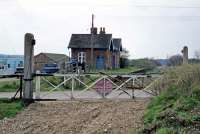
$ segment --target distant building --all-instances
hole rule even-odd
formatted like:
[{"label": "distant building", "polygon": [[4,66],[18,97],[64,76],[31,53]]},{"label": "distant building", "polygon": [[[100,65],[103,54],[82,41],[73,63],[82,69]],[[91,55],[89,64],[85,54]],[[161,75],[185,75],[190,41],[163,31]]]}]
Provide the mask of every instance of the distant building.
[{"label": "distant building", "polygon": [[37,71],[35,70],[40,70],[42,72],[45,65],[46,64],[57,64],[59,68],[60,73],[61,72],[64,72],[65,70],[66,63],[68,60],[68,56],[67,56],[64,54],[47,53],[46,53],[41,53],[35,56],[34,57],[34,70]]},{"label": "distant building", "polygon": [[16,70],[16,68],[21,67],[25,66],[24,65],[24,57],[21,55],[0,55],[0,75],[5,75],[14,74]]},{"label": "distant building", "polygon": [[112,34],[106,34],[105,28],[100,28],[100,30],[99,34],[96,27],[93,27],[93,21],[92,24],[91,33],[89,34],[72,34],[68,47],[69,48],[71,49],[71,57],[72,59],[76,59],[80,62],[84,61],[86,65],[91,66],[96,69],[98,70],[105,69],[110,69],[119,68],[120,66],[120,53],[122,50],[122,42],[121,38],[114,38],[113,39]]}]

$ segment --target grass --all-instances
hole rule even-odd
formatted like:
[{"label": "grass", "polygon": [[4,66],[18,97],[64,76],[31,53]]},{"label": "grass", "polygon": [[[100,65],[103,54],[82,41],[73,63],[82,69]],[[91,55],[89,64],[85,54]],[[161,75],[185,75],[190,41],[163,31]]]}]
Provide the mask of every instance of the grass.
[{"label": "grass", "polygon": [[19,80],[15,79],[8,79],[0,81],[0,92],[15,92],[19,87]]},{"label": "grass", "polygon": [[155,133],[158,134],[173,134],[173,128],[162,128],[158,129],[159,130]]},{"label": "grass", "polygon": [[134,67],[128,66],[130,67],[123,68],[113,69],[100,71],[108,74],[128,74],[132,72],[136,71],[140,68]]},{"label": "grass", "polygon": [[[86,85],[89,85],[97,79],[100,77],[98,76],[93,76],[87,75],[85,76],[80,78],[82,82],[83,81]],[[47,80],[55,85],[57,85],[63,81],[63,77],[56,77],[50,76],[52,77],[46,77]],[[72,87],[71,80],[67,82],[66,83],[66,84],[61,86],[57,89],[54,91],[62,91],[71,90],[71,85]],[[41,91],[48,91],[53,88],[51,85],[46,82],[42,80],[41,83]],[[82,90],[86,87],[84,85],[80,83],[76,80],[75,82],[75,86],[74,89],[77,90]]]},{"label": "grass", "polygon": [[[190,96],[186,96],[181,93],[181,89],[177,87],[170,87],[170,88],[162,93],[158,96],[154,98],[148,106],[145,112],[144,117],[144,122],[146,126],[146,127],[150,127],[154,126],[155,128],[151,129],[156,133],[163,133],[168,134],[177,132],[182,131],[187,127],[191,129],[187,130],[188,131],[193,131],[193,129],[198,129],[196,130],[200,131],[200,127],[195,128],[195,124],[196,125],[200,126],[200,99]],[[200,92],[200,86],[199,88],[199,94]]]},{"label": "grass", "polygon": [[[16,92],[19,87],[19,80],[15,79],[17,80],[12,80],[12,81],[9,79],[5,79],[7,80],[0,81],[0,92]],[[63,77],[59,77],[49,76],[44,78],[46,79],[54,85],[56,86],[62,82],[63,81]],[[91,76],[87,75],[89,76],[81,77],[82,81],[88,85],[89,85],[97,79],[100,77],[96,76]],[[48,91],[54,88],[48,83],[41,79],[41,91]],[[71,81],[67,81],[65,85],[60,86],[56,91],[60,91],[71,90]],[[86,87],[81,84],[78,84],[80,83],[76,81],[75,84],[75,90],[81,90],[85,88]],[[33,80],[33,87],[35,87],[35,80]]]},{"label": "grass", "polygon": [[12,101],[12,103],[9,99],[3,98],[5,99],[0,99],[0,120],[6,117],[12,117],[16,115],[19,111],[23,109],[23,108],[22,104],[20,100]]},{"label": "grass", "polygon": [[[162,92],[158,96],[154,97],[148,105],[145,111],[144,118],[145,130],[144,128],[143,133],[148,132],[148,133],[165,134],[172,134],[193,133],[200,132],[200,80],[199,82],[200,76],[200,65],[190,65],[188,66],[178,67],[173,70],[168,72],[167,77],[168,81],[164,81],[164,83],[159,84],[163,84],[165,89],[160,91]],[[166,82],[169,85],[165,86]]]}]

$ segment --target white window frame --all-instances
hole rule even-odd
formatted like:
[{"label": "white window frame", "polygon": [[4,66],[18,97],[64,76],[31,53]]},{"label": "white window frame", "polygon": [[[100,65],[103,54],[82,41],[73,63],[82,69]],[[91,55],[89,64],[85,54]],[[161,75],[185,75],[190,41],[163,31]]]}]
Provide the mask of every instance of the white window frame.
[{"label": "white window frame", "polygon": [[81,63],[86,62],[86,52],[78,52],[78,62],[80,62]]}]

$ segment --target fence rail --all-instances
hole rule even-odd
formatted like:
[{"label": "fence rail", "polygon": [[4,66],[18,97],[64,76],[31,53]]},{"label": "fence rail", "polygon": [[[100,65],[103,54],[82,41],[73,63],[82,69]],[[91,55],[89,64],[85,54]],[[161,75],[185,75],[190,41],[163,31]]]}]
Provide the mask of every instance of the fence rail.
[{"label": "fence rail", "polygon": [[[48,96],[59,89],[68,82],[69,84],[70,82],[70,89],[66,91],[68,92],[63,91],[62,94],[71,99],[81,98],[82,95],[88,93],[88,91],[92,91],[92,93],[95,93],[96,97],[99,98],[109,98],[118,97],[122,95],[123,94],[127,95],[130,99],[135,97],[134,92],[137,89],[141,89],[142,91],[151,95],[156,95],[156,93],[152,90],[151,89],[154,81],[158,80],[160,77],[160,75],[150,75],[152,76],[146,75],[118,75],[96,74],[79,74],[81,75],[75,74],[42,74],[38,72],[37,73],[32,75],[35,77],[35,98],[33,99],[44,99],[44,98],[48,99]],[[0,76],[0,78],[6,78],[19,77],[20,79],[20,86],[16,93],[14,97],[14,99],[19,91],[20,93],[20,99],[22,96],[22,89],[23,75],[21,74],[16,74],[12,75]],[[63,80],[60,83],[56,84],[46,78],[50,77],[48,76],[59,77]],[[48,84],[51,88],[46,92],[41,92],[41,81]],[[87,76],[94,77],[98,78],[91,83],[87,84],[82,78],[86,78]],[[83,89],[77,92],[75,89],[76,83],[78,83],[84,87]],[[151,82],[145,85],[144,83],[144,79],[152,79]]]}]

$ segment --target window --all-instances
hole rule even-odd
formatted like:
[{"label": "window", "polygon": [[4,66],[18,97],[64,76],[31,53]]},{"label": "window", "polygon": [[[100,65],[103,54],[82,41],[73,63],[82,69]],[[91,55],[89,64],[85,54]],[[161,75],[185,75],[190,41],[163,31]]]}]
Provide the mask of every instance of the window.
[{"label": "window", "polygon": [[10,68],[10,64],[6,65],[9,67],[7,68]]},{"label": "window", "polygon": [[78,62],[82,63],[85,62],[86,62],[86,52],[79,52],[78,55]]},{"label": "window", "polygon": [[19,61],[21,62],[18,64],[18,67],[23,67],[23,61]]}]

